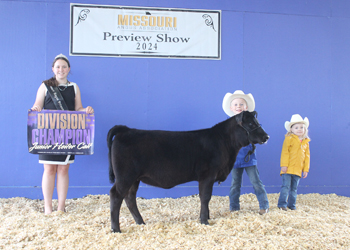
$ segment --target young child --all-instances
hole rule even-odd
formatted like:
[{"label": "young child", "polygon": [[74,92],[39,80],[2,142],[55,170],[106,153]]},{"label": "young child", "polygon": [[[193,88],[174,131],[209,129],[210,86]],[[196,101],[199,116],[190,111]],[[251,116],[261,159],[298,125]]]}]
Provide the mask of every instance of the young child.
[{"label": "young child", "polygon": [[[262,215],[267,213],[269,209],[269,204],[266,192],[263,184],[260,179],[259,174],[257,167],[257,161],[255,152],[251,155],[249,161],[245,163],[245,158],[248,152],[252,149],[252,145],[247,146],[242,148],[238,153],[236,161],[232,170],[232,181],[229,195],[230,203],[230,211],[236,211],[240,210],[240,204],[239,199],[241,191],[242,179],[243,171],[245,170],[248,176],[253,187],[258,200],[260,209],[258,214]],[[255,102],[252,94],[244,94],[244,91],[238,90],[233,93],[227,93],[224,98],[222,106],[226,114],[231,117],[240,113],[247,110],[251,112],[255,110]]]},{"label": "young child", "polygon": [[294,114],[291,118],[290,122],[288,121],[285,122],[285,127],[287,131],[283,145],[282,150],[280,163],[281,167],[282,185],[278,202],[278,207],[286,212],[287,207],[292,210],[296,210],[297,187],[301,177],[306,178],[309,172],[310,160],[309,142],[308,131],[309,121],[307,117],[303,118],[298,114]]}]

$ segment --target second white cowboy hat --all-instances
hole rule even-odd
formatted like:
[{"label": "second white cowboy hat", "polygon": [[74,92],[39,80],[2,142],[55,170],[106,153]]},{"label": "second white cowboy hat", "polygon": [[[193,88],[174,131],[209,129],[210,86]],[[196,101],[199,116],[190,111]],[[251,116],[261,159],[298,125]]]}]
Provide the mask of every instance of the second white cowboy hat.
[{"label": "second white cowboy hat", "polygon": [[306,116],[303,120],[302,118],[299,114],[295,114],[293,115],[292,116],[290,121],[286,121],[285,123],[285,127],[287,131],[290,131],[290,129],[294,124],[299,123],[303,123],[306,127],[307,129],[309,125],[309,121],[307,117]]},{"label": "second white cowboy hat", "polygon": [[244,94],[244,92],[240,90],[237,90],[233,93],[226,93],[226,95],[224,97],[222,105],[223,109],[228,116],[230,116],[230,117],[235,115],[231,109],[230,108],[232,100],[239,98],[241,98],[245,100],[247,104],[248,108],[248,111],[252,112],[255,108],[255,103],[254,98],[251,93],[247,94]]}]

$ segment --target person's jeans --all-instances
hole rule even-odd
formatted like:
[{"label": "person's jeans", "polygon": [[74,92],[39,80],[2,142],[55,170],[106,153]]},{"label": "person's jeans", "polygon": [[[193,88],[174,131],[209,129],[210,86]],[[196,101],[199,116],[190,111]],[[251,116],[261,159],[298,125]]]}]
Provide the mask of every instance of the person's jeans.
[{"label": "person's jeans", "polygon": [[299,183],[300,177],[296,175],[288,174],[282,174],[282,185],[278,202],[278,207],[281,208],[285,208],[287,207],[291,209],[296,209],[297,189]]},{"label": "person's jeans", "polygon": [[252,166],[248,167],[242,168],[237,168],[232,170],[232,181],[230,190],[229,194],[230,204],[230,210],[240,210],[239,196],[240,198],[242,179],[243,171],[245,170],[248,176],[253,187],[258,200],[260,209],[267,209],[269,208],[269,204],[266,191],[263,184],[260,179],[258,170],[256,166]]}]

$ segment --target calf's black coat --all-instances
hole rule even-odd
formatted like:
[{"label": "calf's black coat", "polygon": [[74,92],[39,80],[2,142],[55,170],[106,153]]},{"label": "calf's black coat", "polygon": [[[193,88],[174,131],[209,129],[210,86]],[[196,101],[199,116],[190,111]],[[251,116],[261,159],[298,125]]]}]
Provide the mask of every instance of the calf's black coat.
[{"label": "calf's black coat", "polygon": [[107,136],[110,181],[114,184],[110,191],[110,199],[111,221],[113,232],[120,232],[119,220],[120,208],[124,199],[137,224],[145,224],[136,205],[136,195],[140,181],[154,186],[168,189],[180,184],[192,181],[199,181],[199,195],[201,204],[200,217],[201,224],[208,224],[209,214],[209,202],[211,198],[214,182],[224,182],[232,169],[238,153],[241,148],[250,144],[265,143],[269,137],[260,126],[256,118],[256,112],[245,111],[216,125],[211,128],[193,131],[176,132],[168,131],[155,131],[131,129],[125,126],[117,125],[110,129]]}]

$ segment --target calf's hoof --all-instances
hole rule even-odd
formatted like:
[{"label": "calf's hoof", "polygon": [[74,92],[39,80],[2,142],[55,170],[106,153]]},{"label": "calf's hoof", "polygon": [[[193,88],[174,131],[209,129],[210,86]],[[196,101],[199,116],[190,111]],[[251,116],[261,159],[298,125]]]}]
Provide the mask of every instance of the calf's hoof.
[{"label": "calf's hoof", "polygon": [[136,221],[136,224],[141,225],[145,225],[145,223],[142,219],[142,221]]},{"label": "calf's hoof", "polygon": [[121,233],[120,229],[112,229],[114,228],[111,229],[112,233]]},{"label": "calf's hoof", "polygon": [[209,224],[208,220],[201,220],[201,224],[208,225],[209,225]]}]

